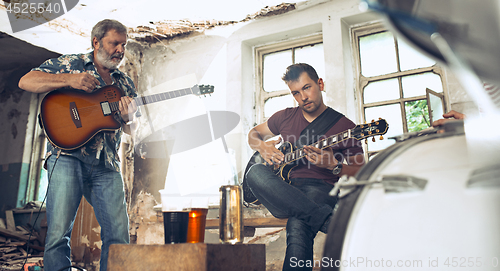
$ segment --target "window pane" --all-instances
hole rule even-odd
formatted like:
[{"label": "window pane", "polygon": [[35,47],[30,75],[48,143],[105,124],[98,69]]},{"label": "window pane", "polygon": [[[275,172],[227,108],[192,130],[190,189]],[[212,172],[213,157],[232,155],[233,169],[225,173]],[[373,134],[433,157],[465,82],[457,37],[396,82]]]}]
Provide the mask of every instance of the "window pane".
[{"label": "window pane", "polygon": [[431,72],[426,73],[402,77],[402,82],[403,94],[404,98],[407,98],[419,96],[426,95],[426,88],[431,89],[439,93],[443,92],[442,84],[440,76]]},{"label": "window pane", "polygon": [[364,103],[370,103],[398,99],[400,98],[399,87],[397,77],[392,79],[384,80],[379,81],[371,82],[364,88]]},{"label": "window pane", "polygon": [[359,43],[361,67],[362,74],[367,77],[392,73],[397,71],[397,64],[395,47],[393,35],[389,32],[383,32],[359,38]]},{"label": "window pane", "polygon": [[294,100],[291,94],[290,94],[282,96],[271,98],[266,101],[264,107],[264,115],[266,119],[276,112],[280,110],[284,109],[288,107],[294,107]]},{"label": "window pane", "polygon": [[404,71],[419,68],[425,67],[429,67],[435,64],[436,62],[424,55],[414,49],[409,45],[401,39],[398,39],[398,45],[401,71]]},{"label": "window pane", "polygon": [[265,91],[269,92],[287,89],[286,84],[280,79],[285,71],[286,67],[292,64],[292,49],[289,50],[267,54],[263,56],[263,86]]},{"label": "window pane", "polygon": [[405,102],[406,118],[407,120],[408,132],[414,132],[423,130],[430,127],[430,122],[428,109],[427,100],[420,100],[408,102]]},{"label": "window pane", "polygon": [[444,113],[444,102],[442,97],[437,96],[432,93],[434,92],[429,92],[428,97],[430,105],[430,119],[431,123],[436,120],[441,119]]},{"label": "window pane", "polygon": [[370,107],[365,109],[365,118],[367,122],[371,122],[371,120],[377,120],[378,118],[382,118],[386,120],[389,126],[387,134],[383,135],[384,140],[379,140],[379,136],[376,136],[376,142],[372,142],[371,139],[368,139],[368,151],[377,151],[385,148],[396,142],[392,139],[388,139],[389,137],[398,135],[403,134],[402,119],[401,109],[399,104],[391,104],[389,105],[380,106],[374,107]]},{"label": "window pane", "polygon": [[324,56],[324,48],[322,43],[318,43],[320,44],[315,44],[302,47],[295,49],[295,63],[306,63],[310,65],[315,69],[321,79],[325,77]]}]

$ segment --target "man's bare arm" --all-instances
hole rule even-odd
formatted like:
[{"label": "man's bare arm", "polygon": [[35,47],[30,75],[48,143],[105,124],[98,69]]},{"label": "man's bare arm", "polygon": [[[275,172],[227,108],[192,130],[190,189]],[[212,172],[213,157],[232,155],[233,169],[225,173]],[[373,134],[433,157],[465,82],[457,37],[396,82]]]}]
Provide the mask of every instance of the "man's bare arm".
[{"label": "man's bare arm", "polygon": [[20,80],[18,85],[22,89],[30,92],[39,93],[43,93],[51,91],[57,89],[67,87],[83,90],[87,92],[91,92],[100,84],[98,80],[92,75],[88,73],[71,74],[67,73],[57,74],[52,74],[40,71],[31,71],[23,76]]},{"label": "man's bare arm", "polygon": [[262,157],[268,164],[279,163],[283,161],[284,157],[283,153],[278,150],[275,146],[280,143],[281,139],[275,140],[266,141],[266,140],[275,136],[270,130],[266,122],[265,122],[258,125],[251,129],[248,135],[248,142],[250,147],[254,150],[258,151]]}]

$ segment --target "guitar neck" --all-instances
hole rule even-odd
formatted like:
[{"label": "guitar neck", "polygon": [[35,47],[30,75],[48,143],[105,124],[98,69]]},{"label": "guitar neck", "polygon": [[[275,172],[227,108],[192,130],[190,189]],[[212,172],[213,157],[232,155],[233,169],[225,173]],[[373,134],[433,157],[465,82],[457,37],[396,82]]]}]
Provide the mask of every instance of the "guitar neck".
[{"label": "guitar neck", "polygon": [[[351,129],[348,129],[348,130],[326,138],[316,142],[312,144],[311,145],[317,148],[322,149],[335,145],[341,142],[350,138],[351,138]],[[287,164],[302,158],[306,156],[305,152],[303,148],[301,148],[292,152],[285,154],[285,156],[283,164]]]},{"label": "guitar neck", "polygon": [[[192,94],[193,94],[197,93],[193,91],[193,88],[183,88],[185,89],[181,89],[173,91],[150,95],[139,97],[134,98],[135,101],[138,106],[140,106],[148,104],[162,101],[180,97]],[[118,106],[119,102],[118,101],[116,102],[111,102],[110,105],[112,111],[119,111]]]}]

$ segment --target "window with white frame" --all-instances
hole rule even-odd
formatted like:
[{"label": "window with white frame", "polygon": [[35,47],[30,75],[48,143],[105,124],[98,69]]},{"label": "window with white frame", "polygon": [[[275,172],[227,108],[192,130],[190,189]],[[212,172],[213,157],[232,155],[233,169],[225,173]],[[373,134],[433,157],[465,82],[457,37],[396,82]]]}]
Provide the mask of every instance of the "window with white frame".
[{"label": "window with white frame", "polygon": [[324,52],[322,40],[322,35],[315,35],[295,40],[258,47],[255,50],[258,79],[258,89],[256,95],[256,106],[257,122],[261,123],[265,121],[274,113],[284,108],[296,106],[296,103],[287,86],[281,79],[287,67],[292,64],[299,63],[306,63],[315,68],[320,78],[324,78],[325,71],[324,58]]},{"label": "window with white frame", "polygon": [[[389,129],[385,138],[405,133],[419,131],[430,127],[432,114],[430,110],[428,100],[429,92],[440,98],[442,109],[435,112],[445,111],[445,104],[444,99],[446,91],[443,81],[442,70],[435,61],[420,53],[402,40],[395,37],[391,32],[387,31],[379,24],[353,28],[352,33],[356,64],[357,90],[361,104],[361,113],[365,122],[380,118],[386,119],[389,125]],[[393,139],[367,143],[368,156],[372,155],[394,143]],[[433,116],[437,119],[441,116]]]}]

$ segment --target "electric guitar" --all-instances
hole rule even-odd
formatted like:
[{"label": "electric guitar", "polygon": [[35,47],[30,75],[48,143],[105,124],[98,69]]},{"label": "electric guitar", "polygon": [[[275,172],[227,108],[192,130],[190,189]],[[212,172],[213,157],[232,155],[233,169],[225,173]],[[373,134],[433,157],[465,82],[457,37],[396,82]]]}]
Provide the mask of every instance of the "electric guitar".
[{"label": "electric guitar", "polygon": [[[284,155],[284,160],[279,164],[267,164],[260,154],[259,152],[255,152],[248,163],[246,168],[241,186],[243,191],[244,201],[250,204],[258,204],[258,200],[249,188],[245,178],[247,172],[252,165],[259,163],[263,163],[272,170],[275,174],[279,176],[285,181],[289,182],[289,176],[292,169],[298,165],[299,160],[306,156],[305,151],[301,148],[296,148],[292,143],[285,141],[278,148]],[[348,139],[353,138],[359,140],[368,138],[373,136],[386,134],[388,128],[388,124],[383,118],[371,123],[358,125],[353,128],[329,137],[323,139],[310,145],[317,148],[322,149],[333,146]]]},{"label": "electric guitar", "polygon": [[[114,85],[107,85],[92,93],[87,93],[81,90],[69,89],[61,89],[55,90],[47,94],[43,99],[41,103],[41,112],[39,116],[39,121],[49,141],[54,145],[63,150],[74,150],[84,145],[98,133],[102,131],[114,131],[120,128],[121,124],[112,116],[119,111],[119,101],[124,94],[122,90]],[[210,85],[196,85],[192,87],[168,92],[133,98],[138,106],[184,96],[192,94],[197,95],[203,95],[213,93],[214,87]]]}]

